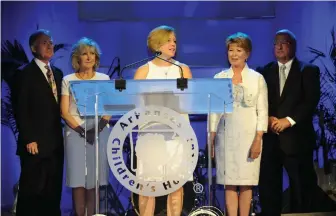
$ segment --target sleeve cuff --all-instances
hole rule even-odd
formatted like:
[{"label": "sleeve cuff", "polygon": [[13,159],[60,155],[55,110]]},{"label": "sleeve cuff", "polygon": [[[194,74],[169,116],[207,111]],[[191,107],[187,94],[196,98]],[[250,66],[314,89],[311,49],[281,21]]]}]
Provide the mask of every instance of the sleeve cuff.
[{"label": "sleeve cuff", "polygon": [[264,131],[262,132],[267,133],[268,129],[268,125],[257,125],[257,131]]},{"label": "sleeve cuff", "polygon": [[291,126],[291,127],[295,125],[296,123],[293,119],[287,116],[286,119],[290,122]]}]

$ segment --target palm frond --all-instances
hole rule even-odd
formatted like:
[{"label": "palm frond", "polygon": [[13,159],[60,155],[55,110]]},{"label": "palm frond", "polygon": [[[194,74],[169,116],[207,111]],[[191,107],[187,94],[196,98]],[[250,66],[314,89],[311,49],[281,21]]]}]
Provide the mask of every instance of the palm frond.
[{"label": "palm frond", "polygon": [[329,56],[331,60],[332,61],[336,71],[336,41],[335,28],[333,27],[331,31],[332,44],[331,45],[329,53]]},{"label": "palm frond", "polygon": [[28,58],[21,44],[16,40],[15,39],[13,43],[8,40],[2,42],[2,46],[1,51],[2,58],[6,57],[9,58],[14,58],[18,61],[20,62],[27,63],[29,62]]},{"label": "palm frond", "polygon": [[324,53],[316,49],[309,46],[308,45],[308,50],[312,53],[319,57],[326,57]]},{"label": "palm frond", "polygon": [[323,72],[322,76],[325,76],[328,81],[333,82],[335,81],[335,73],[334,71],[330,71],[325,64],[323,65],[324,69],[324,74]]},{"label": "palm frond", "polygon": [[15,75],[17,68],[25,64],[29,63],[28,58],[21,44],[15,39],[13,43],[8,40],[4,40],[6,41],[2,41],[1,52],[1,80],[5,81],[7,85],[3,85],[5,89],[6,93],[2,95],[1,106],[1,123],[11,129],[17,141],[18,135],[18,131],[15,120],[11,103],[11,93],[10,91],[14,75]]},{"label": "palm frond", "polygon": [[70,44],[66,44],[62,43],[60,44],[55,44],[54,47],[54,51],[55,53],[60,50],[62,49],[67,50],[72,46]]},{"label": "palm frond", "polygon": [[[54,53],[55,53],[60,50],[65,49],[63,50],[68,50],[71,46],[70,44],[66,44],[63,43],[59,44],[55,44],[54,47]],[[59,59],[63,58],[64,56],[62,55],[60,56],[54,56],[51,60],[51,64],[55,64],[55,62]]]},{"label": "palm frond", "polygon": [[21,44],[16,40],[15,39],[13,43],[8,40],[2,42],[1,53],[2,58],[1,59],[1,80],[5,80],[7,84],[11,86],[11,82],[17,68],[29,62],[28,58]]},{"label": "palm frond", "polygon": [[[335,117],[336,108],[336,46],[335,30],[334,26],[331,30],[331,36],[332,42],[328,51],[328,55],[321,51],[311,47],[308,47],[309,52],[312,54],[312,59],[308,62],[312,63],[316,61],[317,59],[321,60],[321,67],[320,65],[321,73],[320,79],[321,83],[321,95],[318,108],[317,106],[317,115],[323,115],[319,117],[319,126],[316,130],[316,133],[319,138],[317,142],[319,146],[324,146],[323,148],[327,147],[328,152],[330,157],[334,158],[335,154],[334,153],[336,146],[336,115]],[[327,61],[332,61],[333,68],[328,67]]]},{"label": "palm frond", "polygon": [[6,92],[7,93],[2,96],[1,105],[1,124],[8,127],[12,131],[17,141],[18,135],[18,130],[16,124],[15,118],[14,117],[13,110],[11,102],[11,93],[9,87],[5,85],[3,85],[5,89]]}]

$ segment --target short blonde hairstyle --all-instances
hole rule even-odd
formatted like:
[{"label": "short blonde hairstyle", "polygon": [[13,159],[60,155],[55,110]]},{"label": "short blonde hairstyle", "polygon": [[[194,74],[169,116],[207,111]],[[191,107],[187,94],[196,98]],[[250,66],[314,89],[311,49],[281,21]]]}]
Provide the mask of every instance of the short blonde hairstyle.
[{"label": "short blonde hairstyle", "polygon": [[227,36],[226,43],[227,49],[229,49],[229,45],[233,44],[237,44],[237,46],[243,48],[245,52],[251,53],[252,51],[252,42],[250,37],[246,34],[241,32],[236,32],[238,33],[233,34],[228,37]]},{"label": "short blonde hairstyle", "polygon": [[162,26],[157,27],[150,32],[147,39],[147,45],[149,50],[154,53],[154,52],[158,51],[159,48],[168,41],[170,35],[173,33],[175,34],[175,29],[169,26],[164,25]]},{"label": "short blonde hairstyle", "polygon": [[73,45],[71,52],[71,61],[72,67],[75,71],[79,71],[80,68],[79,63],[79,58],[83,50],[88,49],[86,48],[92,49],[95,54],[96,58],[96,62],[93,68],[95,71],[99,66],[100,62],[100,58],[101,52],[99,45],[93,40],[86,37],[82,37],[78,42]]}]

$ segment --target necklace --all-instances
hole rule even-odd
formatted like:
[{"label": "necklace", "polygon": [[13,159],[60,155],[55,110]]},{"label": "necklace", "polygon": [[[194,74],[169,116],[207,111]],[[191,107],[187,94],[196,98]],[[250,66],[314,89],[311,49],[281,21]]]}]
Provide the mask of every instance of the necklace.
[{"label": "necklace", "polygon": [[92,73],[91,77],[87,78],[85,78],[82,76],[80,72],[77,72],[78,79],[79,78],[82,80],[89,80],[93,78],[95,76],[95,72]]},{"label": "necklace", "polygon": [[171,67],[172,66],[168,66],[168,68],[164,70],[165,78],[167,79],[169,71],[170,71]]}]

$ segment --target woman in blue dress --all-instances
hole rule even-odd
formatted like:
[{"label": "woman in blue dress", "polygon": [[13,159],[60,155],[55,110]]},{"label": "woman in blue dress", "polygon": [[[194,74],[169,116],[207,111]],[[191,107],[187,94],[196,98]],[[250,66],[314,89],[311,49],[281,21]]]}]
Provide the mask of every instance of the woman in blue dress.
[{"label": "woman in blue dress", "polygon": [[[94,140],[95,134],[94,121],[94,117],[86,117],[80,116],[77,107],[75,100],[70,90],[70,81],[99,80],[109,80],[109,76],[103,73],[95,72],[99,65],[100,55],[100,48],[96,42],[87,38],[82,38],[73,46],[71,54],[71,60],[72,66],[75,72],[64,77],[62,83],[61,114],[66,123],[64,134],[66,177],[66,185],[72,188],[72,197],[76,216],[84,216],[86,211],[88,215],[94,215],[95,187],[95,170],[96,166],[95,161],[95,149]],[[109,134],[109,130],[106,126],[110,118],[109,116],[104,116],[100,119],[99,126],[99,161],[100,185],[107,185],[109,172],[107,159],[106,148]],[[86,125],[86,136],[84,129]]]}]

